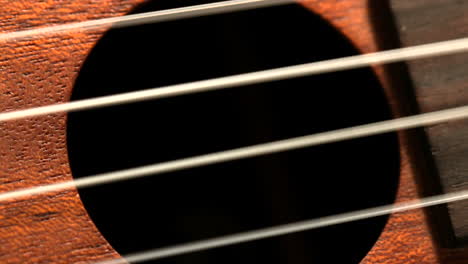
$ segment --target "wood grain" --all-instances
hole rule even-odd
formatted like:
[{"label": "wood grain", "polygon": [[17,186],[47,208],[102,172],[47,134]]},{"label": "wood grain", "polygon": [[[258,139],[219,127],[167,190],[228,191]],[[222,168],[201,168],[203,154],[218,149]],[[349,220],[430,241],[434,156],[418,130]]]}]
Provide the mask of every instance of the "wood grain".
[{"label": "wood grain", "polygon": [[[380,263],[440,263],[436,243],[432,239],[427,216],[422,209],[408,212],[396,214],[391,216],[384,231],[372,250],[361,264]],[[392,27],[391,14],[385,11],[387,4],[382,0],[379,5],[370,1],[340,1],[326,8],[314,9],[328,19],[346,35],[350,38],[363,53],[367,53],[385,49],[394,48],[398,45],[397,38],[392,39]],[[420,159],[425,156],[415,153],[414,147],[418,145],[417,139],[419,135],[418,130],[399,132],[401,151],[401,166],[400,183],[397,198],[397,202],[410,200],[418,197],[418,192],[415,180],[417,173],[424,173],[420,164],[426,161]],[[373,67],[381,80],[393,111],[396,117],[412,114],[415,110],[411,107],[414,103],[410,93],[404,92],[409,85],[408,80],[404,78],[406,70],[400,65],[392,65],[383,67]],[[385,21],[377,24],[377,20]]]},{"label": "wood grain", "polygon": [[[0,263],[85,263],[119,256],[101,235],[89,218],[75,189],[0,203]],[[0,112],[67,101],[70,96],[73,82],[86,55],[105,29],[91,31],[56,34],[50,36],[0,44]],[[62,181],[72,180],[68,163],[65,136],[65,114],[60,114],[0,124],[0,192]],[[108,1],[76,0],[50,1],[41,2],[0,0],[0,31],[7,32],[55,24],[122,15],[142,0]],[[436,245],[432,239],[425,213],[421,209],[409,212],[392,215],[384,231],[372,250],[362,263],[386,263],[401,264],[406,263],[431,264],[439,263],[436,250]],[[370,23],[374,11],[386,6],[370,8],[368,0],[341,1],[337,0],[322,1],[310,0],[305,3],[308,8],[320,14],[343,32],[363,52],[372,52],[383,48],[374,32],[385,28]],[[401,145],[401,177],[397,200],[402,201],[416,198],[418,194],[414,173],[418,168],[418,159],[413,158],[412,133],[399,133]],[[405,80],[394,79],[389,74],[401,70],[389,67],[374,67],[385,89],[396,117],[410,112],[405,106],[413,99],[402,93]]]},{"label": "wood grain", "polygon": [[[466,1],[449,0],[445,1],[430,0],[424,1],[392,1],[392,9],[396,16],[396,21],[403,46],[408,46],[465,37],[468,29],[468,20],[466,16],[468,5]],[[468,82],[467,67],[468,55],[464,54],[453,55],[412,61],[408,63],[420,112],[426,112],[444,109],[468,104]],[[464,120],[430,126],[426,128],[442,189],[444,193],[462,190],[468,188],[468,169],[467,156],[468,150],[467,137],[468,121]],[[454,244],[459,245],[468,242],[468,201],[452,203],[448,205],[451,223],[455,236]]]},{"label": "wood grain", "polygon": [[[118,255],[100,234],[88,217],[75,190],[65,192],[53,193],[0,204],[0,263],[82,263],[118,257]],[[54,35],[47,37],[0,44],[0,105],[1,111],[24,108],[65,101],[69,98],[73,81],[79,68],[87,53],[102,31],[78,32]],[[65,114],[5,123],[0,125],[0,190],[4,191],[68,180],[72,180],[67,159],[65,136]],[[7,32],[36,27],[124,14],[134,5],[136,1],[49,1],[45,2],[29,1],[7,1],[0,1],[1,17],[0,27],[2,32]]]}]

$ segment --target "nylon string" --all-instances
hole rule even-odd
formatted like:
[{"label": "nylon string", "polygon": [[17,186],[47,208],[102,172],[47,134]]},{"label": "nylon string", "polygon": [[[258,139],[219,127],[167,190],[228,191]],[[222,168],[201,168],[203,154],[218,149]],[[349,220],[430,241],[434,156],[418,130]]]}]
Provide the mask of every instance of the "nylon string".
[{"label": "nylon string", "polygon": [[[356,68],[377,64],[452,54],[468,50],[468,37],[455,40],[446,41],[374,53],[261,71],[201,81],[155,88],[137,92],[127,93],[3,113],[0,113],[0,122],[55,113],[76,111],[127,103],[131,103],[180,95],[234,87],[244,85]],[[70,188],[92,186],[213,164],[285,151],[405,129],[440,123],[468,117],[468,106],[456,108],[347,128],[279,141],[209,154],[124,170],[89,176],[77,180],[1,193],[0,202],[12,199],[20,199],[34,195],[58,191]],[[245,242],[297,232],[389,214],[451,202],[468,199],[468,191],[463,191],[434,196],[408,202],[383,206],[257,230],[153,250],[127,255],[125,260],[135,263]],[[0,41],[8,41],[65,31],[94,28],[111,24],[118,28],[140,24],[159,22],[184,18],[222,13],[291,3],[291,0],[238,0],[131,15],[113,18],[108,18],[22,31],[0,34]],[[99,262],[103,264],[126,263],[124,259]]]},{"label": "nylon string", "polygon": [[187,83],[166,86],[138,91],[119,94],[56,104],[21,110],[0,113],[0,122],[30,117],[40,116],[54,113],[78,111],[117,105],[133,103],[170,97],[210,91],[231,88],[239,86],[271,81],[275,81],[298,77],[327,73],[363,67],[371,65],[387,63],[452,54],[462,52],[468,50],[468,38],[440,42],[367,54],[328,60],[272,69],[205,80]]},{"label": "nylon string", "polygon": [[243,243],[274,237],[340,224],[366,219],[389,214],[396,213],[463,200],[468,199],[468,190],[433,196],[396,204],[382,206],[361,210],[308,220],[277,226],[234,234],[172,246],[125,255],[123,259],[117,259],[95,262],[95,264],[115,264],[138,263],[150,260],[154,260],[221,247]]},{"label": "nylon string", "polygon": [[23,198],[28,196],[53,192],[75,187],[77,188],[88,187],[149,176],[220,163],[259,156],[330,143],[358,138],[380,134],[400,130],[435,124],[448,121],[451,121],[468,117],[468,106],[438,111],[368,124],[351,127],[283,140],[212,153],[144,166],[88,176],[74,180],[47,185],[32,187],[8,192],[0,193],[0,202],[10,199],[14,199]]},{"label": "nylon string", "polygon": [[136,14],[122,16],[91,20],[80,22],[70,23],[13,32],[9,32],[0,34],[0,41],[15,41],[27,38],[46,36],[55,33],[68,32],[78,30],[88,30],[111,25],[116,28],[120,28],[145,24],[162,22],[187,18],[211,15],[260,8],[296,3],[294,0],[232,0],[214,3],[190,6]]}]

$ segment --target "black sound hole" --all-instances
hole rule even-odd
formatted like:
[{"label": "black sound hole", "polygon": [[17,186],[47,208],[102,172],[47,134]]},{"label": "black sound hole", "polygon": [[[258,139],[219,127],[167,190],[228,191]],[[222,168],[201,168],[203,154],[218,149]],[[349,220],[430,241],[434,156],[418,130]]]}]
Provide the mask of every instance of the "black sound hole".
[{"label": "black sound hole", "polygon": [[[398,178],[399,166],[398,144],[395,133],[377,136],[166,174],[80,190],[81,197],[92,219],[105,237],[117,251],[123,254],[312,218],[389,203],[394,200]],[[68,121],[68,146],[70,162],[74,177],[80,177],[287,138],[387,119],[391,117],[381,88],[370,68],[266,83],[186,96],[70,114]],[[72,96],[75,100],[284,66],[357,54],[356,49],[332,27],[311,12],[297,5],[271,8],[112,30],[99,41],[88,57],[76,81]],[[226,264],[253,263],[358,263],[374,244],[386,222],[386,216],[368,220],[159,260],[155,263],[222,263]],[[192,0],[157,0],[140,7],[137,12],[199,4],[208,1]]]}]

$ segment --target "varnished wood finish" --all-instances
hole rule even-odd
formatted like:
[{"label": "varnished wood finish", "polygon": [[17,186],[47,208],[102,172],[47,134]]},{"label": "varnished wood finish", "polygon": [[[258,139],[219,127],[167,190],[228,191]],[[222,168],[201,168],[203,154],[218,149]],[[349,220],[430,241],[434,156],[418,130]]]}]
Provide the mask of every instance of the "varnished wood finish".
[{"label": "varnished wood finish", "polygon": [[[54,193],[0,204],[0,263],[80,263],[119,257],[94,226],[83,207],[76,190]],[[86,55],[102,31],[82,33],[59,34],[44,38],[0,44],[0,93],[1,111],[30,107],[65,101],[69,98],[73,81],[80,66]],[[0,124],[0,191],[13,190],[28,186],[34,186],[72,179],[67,159],[65,136],[65,115],[36,118]],[[125,14],[137,1],[13,1],[5,0],[0,2],[0,26],[2,32],[10,32],[27,28]]]},{"label": "varnished wood finish", "polygon": [[[119,256],[99,233],[89,218],[75,190],[71,190],[0,203],[0,263],[85,263]],[[0,43],[0,111],[5,111],[67,101],[70,96],[74,79],[86,55],[105,29],[88,32],[68,33],[10,43]],[[72,179],[66,153],[65,122],[66,115],[62,114],[4,123],[0,123],[0,192]],[[142,0],[112,1],[70,0],[41,2],[0,0],[0,31],[7,32],[41,26],[124,14]],[[431,237],[425,215],[421,209],[409,212],[392,215],[382,235],[362,264],[380,263],[405,264],[409,263],[428,264],[439,263],[434,242]],[[306,6],[326,18],[352,40],[363,53],[377,51],[380,47],[374,36],[375,27],[369,21],[372,16],[367,0],[342,1],[338,0],[308,0]],[[409,134],[400,132],[401,150],[401,178],[397,201],[404,201],[418,197],[413,173],[416,162],[410,156]],[[388,76],[389,68],[375,67],[382,82],[396,116],[407,114],[408,110],[404,108],[405,102],[401,102],[399,91],[393,89],[394,80]]]},{"label": "varnished wood finish", "polygon": [[[417,210],[398,214],[391,216],[384,231],[372,250],[362,262],[363,264],[380,263],[439,263],[435,242],[432,240],[426,216],[422,210]],[[383,0],[380,5],[364,1],[338,1],[330,6],[320,5],[311,7],[330,21],[354,42],[354,43],[363,53],[374,52],[382,49],[395,48],[385,34],[392,34],[391,24],[374,25],[370,20],[376,19],[376,13],[384,16],[391,15],[376,9],[387,7]],[[399,134],[401,145],[401,170],[399,190],[397,196],[397,201],[405,201],[416,198],[418,193],[415,182],[415,172],[420,171],[417,166],[421,161],[411,156],[411,140],[416,136],[412,133],[403,132]],[[374,67],[380,78],[385,89],[394,113],[396,117],[411,114],[413,110],[407,105],[412,103],[403,89],[407,84],[404,78],[394,78],[391,73],[400,71],[394,66]],[[382,42],[378,41],[379,36],[387,38]]]},{"label": "varnished wood finish", "polygon": [[[465,37],[468,27],[468,20],[466,16],[468,9],[468,2],[453,0],[442,1],[436,0],[419,0],[411,1],[393,0],[391,6],[396,18],[396,22],[403,46],[408,46]],[[421,112],[429,112],[468,104],[468,72],[467,68],[468,54],[457,54],[448,56],[412,61],[408,63],[419,108]],[[462,190],[468,188],[468,166],[467,157],[468,150],[467,135],[468,121],[464,120],[445,124],[435,125],[425,128],[431,145],[431,150],[437,169],[442,189],[446,193]],[[454,245],[462,245],[468,243],[468,201],[448,204],[451,223],[455,237]]]}]

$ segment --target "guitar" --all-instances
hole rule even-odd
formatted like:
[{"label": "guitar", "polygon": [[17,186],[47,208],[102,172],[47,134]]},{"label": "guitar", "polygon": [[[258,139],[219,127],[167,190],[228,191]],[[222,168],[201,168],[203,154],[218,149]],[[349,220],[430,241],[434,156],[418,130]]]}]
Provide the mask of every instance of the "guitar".
[{"label": "guitar", "polygon": [[[462,137],[463,120],[419,129],[406,130],[280,152],[267,152],[260,156],[174,171],[150,173],[144,177],[98,185],[80,186],[91,176],[156,164],[293,138],[463,105],[463,99],[450,95],[440,102],[441,80],[458,83],[447,93],[454,94],[463,88],[460,68],[451,65],[463,66],[463,57],[456,55],[412,62],[381,65],[295,78],[273,79],[232,88],[66,113],[61,112],[0,122],[0,190],[3,195],[38,186],[72,183],[65,188],[0,199],[0,263],[127,263],[183,263],[247,262],[296,263],[450,263],[467,263],[468,254],[464,246],[466,203],[397,212],[372,218],[201,251],[188,251],[179,256],[138,258],[138,253],[198,241],[393,204],[399,204],[423,197],[462,190],[463,185],[463,146],[455,137]],[[9,39],[1,37],[0,70],[0,111],[6,112],[71,101],[78,102],[89,99],[284,67],[318,61],[323,61],[455,38],[463,29],[451,31],[439,24],[444,18],[428,22],[429,13],[433,19],[437,10],[447,10],[445,17],[462,13],[468,6],[458,2],[426,1],[311,0],[295,4],[287,4],[114,28],[108,23],[88,28],[76,28]],[[209,1],[166,1],[162,0],[13,2],[2,0],[0,30],[6,34],[36,28],[205,4]],[[465,25],[460,15],[453,20],[455,25]],[[443,69],[442,73],[427,75],[431,69]]]}]

